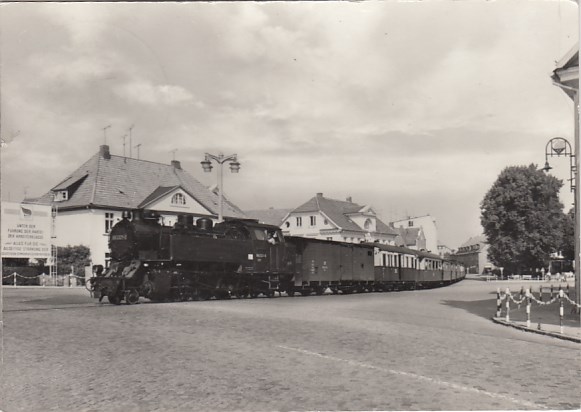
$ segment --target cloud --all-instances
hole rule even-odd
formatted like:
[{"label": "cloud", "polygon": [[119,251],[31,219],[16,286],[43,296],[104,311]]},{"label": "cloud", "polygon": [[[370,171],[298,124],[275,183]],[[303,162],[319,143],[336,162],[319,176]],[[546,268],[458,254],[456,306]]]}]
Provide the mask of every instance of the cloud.
[{"label": "cloud", "polygon": [[[123,85],[114,92],[131,103],[135,102],[150,105],[165,105],[169,106],[183,104],[193,100],[193,96],[188,91],[182,87],[173,85],[156,85],[143,81],[135,81]],[[201,107],[204,104],[199,103]]]}]

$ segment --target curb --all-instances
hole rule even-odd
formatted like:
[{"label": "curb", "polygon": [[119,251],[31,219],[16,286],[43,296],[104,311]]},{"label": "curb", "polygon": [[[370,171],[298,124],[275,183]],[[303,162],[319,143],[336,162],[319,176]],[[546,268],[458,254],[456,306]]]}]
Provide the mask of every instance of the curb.
[{"label": "curb", "polygon": [[548,336],[564,340],[573,341],[571,342],[581,343],[581,338],[579,338],[554,332],[552,332],[530,328],[506,321],[492,316],[491,320],[495,323],[521,330],[527,332]]}]

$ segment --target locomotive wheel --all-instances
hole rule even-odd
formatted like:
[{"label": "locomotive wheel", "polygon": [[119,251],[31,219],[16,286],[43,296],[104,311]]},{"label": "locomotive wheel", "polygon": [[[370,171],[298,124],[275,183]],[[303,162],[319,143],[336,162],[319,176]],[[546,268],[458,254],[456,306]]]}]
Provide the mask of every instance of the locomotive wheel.
[{"label": "locomotive wheel", "polygon": [[125,298],[126,304],[130,305],[138,303],[139,299],[139,292],[135,289],[130,289],[125,292]]},{"label": "locomotive wheel", "polygon": [[116,305],[120,305],[121,301],[121,296],[117,294],[115,295],[108,295],[108,301],[112,304]]}]

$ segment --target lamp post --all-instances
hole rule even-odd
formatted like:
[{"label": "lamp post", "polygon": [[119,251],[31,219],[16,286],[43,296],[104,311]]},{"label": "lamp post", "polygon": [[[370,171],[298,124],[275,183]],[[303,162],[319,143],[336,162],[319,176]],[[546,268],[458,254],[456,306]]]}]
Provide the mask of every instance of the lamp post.
[{"label": "lamp post", "polygon": [[201,162],[202,167],[205,172],[210,173],[213,167],[211,162],[214,161],[219,164],[218,173],[218,179],[219,201],[219,211],[218,222],[223,222],[223,164],[230,161],[230,169],[232,173],[238,173],[240,169],[240,164],[237,160],[237,155],[235,154],[224,156],[221,152],[217,156],[205,152],[205,160]]},{"label": "lamp post", "polygon": [[[550,140],[547,144],[545,150],[545,166],[542,170],[546,172],[552,169],[548,161],[548,157],[558,157],[562,156],[570,158],[570,188],[573,193],[573,200],[575,219],[574,238],[575,236],[575,270],[576,292],[576,298],[578,305],[581,301],[580,280],[581,261],[580,242],[581,244],[580,233],[580,219],[579,212],[580,206],[579,191],[577,187],[579,180],[579,147],[578,130],[577,126],[578,118],[576,118],[576,148],[574,152],[570,143],[565,139],[561,137],[557,137]],[[578,101],[576,96],[575,101]]]},{"label": "lamp post", "polygon": [[571,145],[567,140],[561,137],[555,137],[550,140],[547,144],[545,150],[545,167],[541,170],[547,172],[553,168],[549,165],[548,158],[551,157],[558,157],[562,156],[570,158],[570,183],[571,191],[575,194],[576,186],[576,167],[574,161],[575,156],[572,150]]}]

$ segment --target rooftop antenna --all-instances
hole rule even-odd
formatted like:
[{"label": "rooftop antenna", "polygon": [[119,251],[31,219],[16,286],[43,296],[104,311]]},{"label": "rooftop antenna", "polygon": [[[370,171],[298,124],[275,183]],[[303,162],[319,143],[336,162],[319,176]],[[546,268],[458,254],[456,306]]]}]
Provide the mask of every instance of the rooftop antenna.
[{"label": "rooftop antenna", "polygon": [[129,157],[132,158],[132,130],[134,127],[134,125],[131,125],[129,128],[129,140],[130,138],[129,147]]},{"label": "rooftop antenna", "polygon": [[122,137],[123,141],[123,156],[126,157],[126,139],[127,135],[123,135]]},{"label": "rooftop antenna", "polygon": [[139,161],[140,157],[140,148],[142,144],[140,144],[142,143],[138,144],[134,147],[137,148],[137,158]]},{"label": "rooftop antenna", "polygon": [[104,145],[108,144],[107,143],[107,137],[106,130],[110,128],[112,126],[110,125],[103,127],[104,137]]},{"label": "rooftop antenna", "polygon": [[170,151],[172,154],[173,159],[171,160],[175,160],[175,152],[179,149],[175,149]]}]

